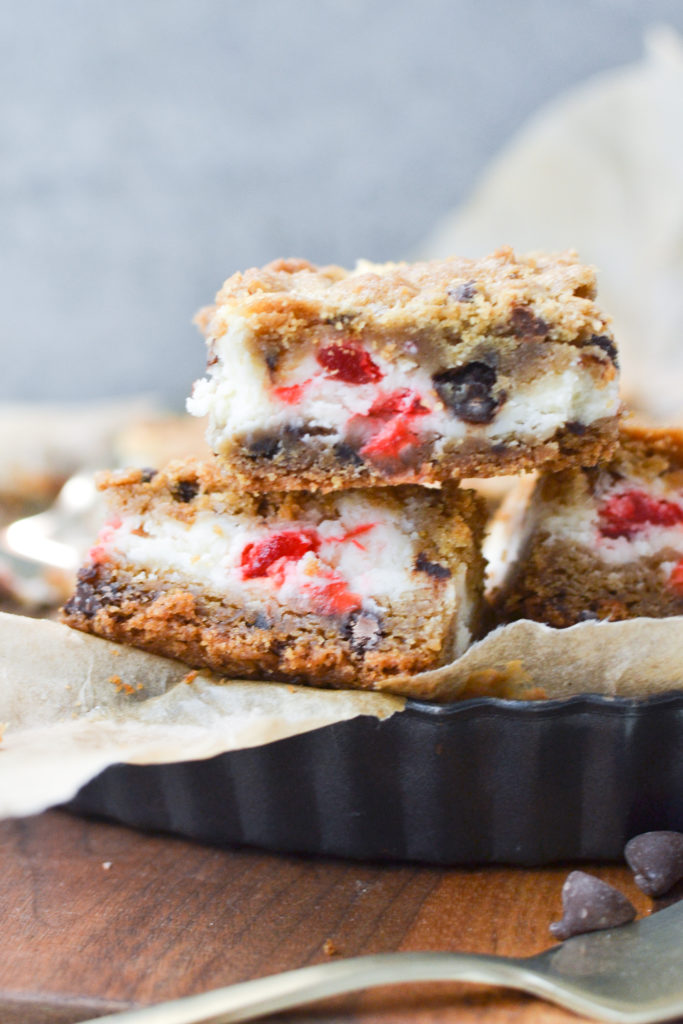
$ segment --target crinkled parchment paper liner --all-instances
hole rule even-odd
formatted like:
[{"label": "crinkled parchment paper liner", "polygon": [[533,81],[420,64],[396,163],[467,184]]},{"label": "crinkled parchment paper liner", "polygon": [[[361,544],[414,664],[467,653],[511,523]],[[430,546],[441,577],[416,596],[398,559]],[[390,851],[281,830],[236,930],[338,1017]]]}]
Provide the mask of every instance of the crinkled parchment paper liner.
[{"label": "crinkled parchment paper liner", "polygon": [[[383,719],[405,708],[404,696],[385,693],[327,690],[283,684],[222,680],[208,672],[191,673],[185,665],[71,630],[56,623],[0,614],[0,721],[6,726],[0,749],[0,817],[34,813],[69,799],[88,781],[112,763],[165,763],[206,758],[228,751],[260,745],[364,714]],[[642,696],[680,687],[683,618],[612,623],[586,623],[561,631],[524,620],[493,632],[450,666],[410,678],[396,678],[391,684],[396,693],[443,701],[473,694],[490,693],[513,697],[561,697],[583,692]]]}]

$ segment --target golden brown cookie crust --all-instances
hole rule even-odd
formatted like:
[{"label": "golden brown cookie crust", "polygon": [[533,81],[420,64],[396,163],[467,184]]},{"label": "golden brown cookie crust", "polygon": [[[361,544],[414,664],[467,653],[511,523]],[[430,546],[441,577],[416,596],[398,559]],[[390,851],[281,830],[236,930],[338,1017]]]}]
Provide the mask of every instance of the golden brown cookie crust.
[{"label": "golden brown cookie crust", "polygon": [[465,341],[483,334],[509,333],[581,344],[592,335],[611,337],[609,319],[595,306],[596,280],[594,268],[580,263],[575,252],[517,256],[510,247],[505,247],[482,259],[455,258],[426,262],[374,264],[362,260],[352,271],[335,266],[319,267],[300,259],[284,259],[231,276],[218,292],[214,306],[205,307],[197,316],[198,325],[210,337],[222,337],[232,316],[246,317],[256,335],[274,335],[292,345],[311,326],[339,323],[347,333],[369,329],[402,329],[447,328]]}]

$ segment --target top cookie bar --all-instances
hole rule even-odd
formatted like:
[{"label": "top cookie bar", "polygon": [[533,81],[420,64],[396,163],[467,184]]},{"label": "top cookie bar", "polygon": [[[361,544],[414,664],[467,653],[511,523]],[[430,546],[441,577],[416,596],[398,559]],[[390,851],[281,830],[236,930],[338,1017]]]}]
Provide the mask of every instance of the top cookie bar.
[{"label": "top cookie bar", "polygon": [[283,260],[229,278],[212,305],[196,318],[208,339],[208,377],[197,382],[187,408],[196,415],[209,415],[208,443],[242,483],[260,490],[309,488],[326,491],[348,487],[408,483],[432,485],[464,476],[493,476],[542,466],[592,465],[614,449],[619,402],[616,348],[607,317],[595,306],[595,273],[570,253],[518,257],[507,247],[482,260],[453,259],[412,264],[359,264],[352,272],[336,267],[318,268],[303,260]]}]

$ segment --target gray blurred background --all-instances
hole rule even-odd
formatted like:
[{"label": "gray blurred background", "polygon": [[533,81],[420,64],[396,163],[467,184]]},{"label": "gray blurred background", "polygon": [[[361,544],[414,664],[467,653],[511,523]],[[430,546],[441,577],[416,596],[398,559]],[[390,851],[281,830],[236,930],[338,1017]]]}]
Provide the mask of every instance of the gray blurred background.
[{"label": "gray blurred background", "polygon": [[287,254],[349,265],[359,256],[378,260],[409,258],[443,215],[466,197],[484,166],[538,106],[589,75],[639,58],[644,27],[660,21],[683,30],[682,0],[249,0],[58,0],[26,0],[5,6],[5,26],[0,42],[0,336],[2,348],[0,399],[82,400],[152,390],[178,409],[204,365],[203,342],[189,321],[197,307],[210,301],[222,280],[234,271]]}]

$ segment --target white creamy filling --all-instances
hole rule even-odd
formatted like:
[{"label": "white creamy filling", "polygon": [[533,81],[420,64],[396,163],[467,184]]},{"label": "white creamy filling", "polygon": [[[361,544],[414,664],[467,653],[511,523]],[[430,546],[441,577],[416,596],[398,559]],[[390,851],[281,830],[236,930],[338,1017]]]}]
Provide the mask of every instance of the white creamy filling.
[{"label": "white creamy filling", "polygon": [[245,321],[235,317],[227,334],[215,344],[225,367],[218,366],[212,375],[196,383],[187,407],[195,416],[209,415],[210,441],[219,450],[228,450],[234,437],[277,431],[288,425],[308,425],[332,430],[326,441],[331,445],[346,438],[349,418],[366,416],[380,398],[405,387],[415,393],[430,413],[411,419],[411,429],[419,435],[441,439],[440,443],[472,437],[493,442],[545,442],[569,421],[588,426],[601,418],[614,415],[619,407],[618,383],[616,379],[598,388],[589,369],[582,365],[578,349],[566,370],[550,373],[512,392],[489,424],[469,424],[444,407],[435,391],[429,374],[406,356],[392,364],[372,355],[384,375],[381,382],[355,385],[327,377],[311,352],[286,382],[287,386],[304,385],[300,396],[291,404],[277,396],[270,387],[267,370],[259,356],[252,355],[248,344],[249,330]]},{"label": "white creamy filling", "polygon": [[[369,502],[359,502],[342,495],[339,501],[340,519],[312,523],[274,522],[257,529],[248,517],[199,513],[191,525],[157,515],[126,516],[118,528],[105,527],[98,546],[103,553],[135,570],[148,572],[200,587],[207,593],[250,606],[261,605],[264,600],[303,610],[314,610],[315,596],[306,590],[326,583],[330,571],[345,580],[349,592],[359,596],[364,607],[371,608],[403,599],[421,586],[431,595],[435,584],[427,575],[413,572],[416,554],[415,541],[405,529],[405,524],[387,518],[387,511]],[[247,544],[257,544],[279,530],[296,530],[301,528],[316,529],[322,543],[318,551],[287,563],[279,580],[266,575],[245,580],[241,564],[242,555]],[[350,538],[342,539],[356,528],[371,523],[372,527]]]},{"label": "white creamy filling", "polygon": [[667,500],[683,506],[683,493],[667,492],[659,480],[646,485],[631,480],[627,486],[622,484],[600,492],[595,501],[580,507],[552,509],[546,505],[539,515],[543,528],[548,531],[552,539],[590,550],[608,565],[618,566],[657,555],[666,550],[683,553],[683,523],[670,526],[641,524],[631,537],[604,537],[600,530],[599,508],[614,496],[632,491],[643,491],[657,500]]}]

